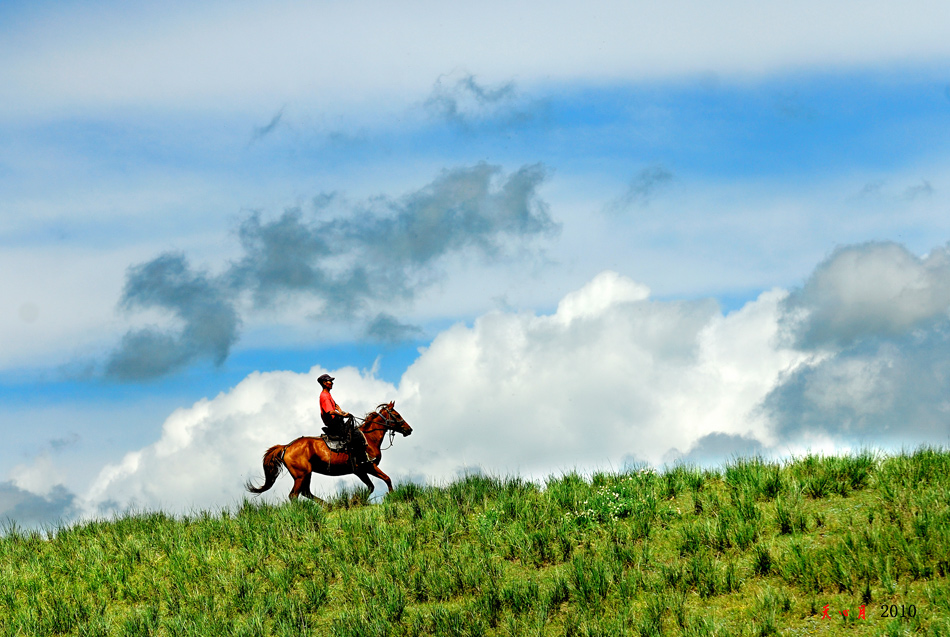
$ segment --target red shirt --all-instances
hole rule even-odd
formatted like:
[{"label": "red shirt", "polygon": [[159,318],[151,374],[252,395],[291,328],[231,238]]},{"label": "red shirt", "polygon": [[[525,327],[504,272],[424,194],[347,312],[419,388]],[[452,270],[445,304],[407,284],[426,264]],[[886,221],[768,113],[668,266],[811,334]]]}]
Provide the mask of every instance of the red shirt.
[{"label": "red shirt", "polygon": [[321,415],[333,412],[338,409],[338,407],[328,390],[324,389],[321,393],[320,398]]}]

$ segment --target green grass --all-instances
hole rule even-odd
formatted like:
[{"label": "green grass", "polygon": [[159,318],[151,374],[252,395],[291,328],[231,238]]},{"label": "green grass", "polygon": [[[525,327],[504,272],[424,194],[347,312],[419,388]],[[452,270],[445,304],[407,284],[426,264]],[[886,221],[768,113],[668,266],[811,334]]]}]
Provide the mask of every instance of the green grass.
[{"label": "green grass", "polygon": [[[632,635],[950,635],[950,451],[924,448],[892,457],[864,453],[842,457],[809,456],[784,464],[739,458],[718,471],[679,466],[661,473],[642,468],[619,474],[560,475],[541,485],[519,479],[472,475],[441,488],[404,484],[378,504],[367,504],[361,493],[342,493],[325,508],[306,501],[275,506],[248,500],[238,511],[179,518],[152,512],[63,528],[47,533],[10,530],[0,539],[0,635],[302,635],[359,636],[446,635]],[[881,606],[903,608],[903,617],[881,617]]]}]

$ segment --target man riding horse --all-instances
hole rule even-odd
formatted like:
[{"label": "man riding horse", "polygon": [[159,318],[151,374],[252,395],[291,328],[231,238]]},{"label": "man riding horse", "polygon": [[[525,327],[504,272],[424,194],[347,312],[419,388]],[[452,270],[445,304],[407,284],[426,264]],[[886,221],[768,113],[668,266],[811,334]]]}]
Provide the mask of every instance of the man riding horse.
[{"label": "man riding horse", "polygon": [[[397,432],[405,436],[412,434],[412,429],[394,408],[394,402],[379,404],[375,411],[368,413],[358,431],[358,438],[366,444],[358,446],[363,454],[372,456],[372,461],[357,464],[351,461],[351,455],[330,449],[326,436],[316,437],[301,436],[286,445],[277,444],[268,448],[263,457],[264,483],[258,487],[249,481],[245,485],[251,493],[260,494],[273,487],[282,470],[287,469],[295,483],[289,495],[292,500],[301,495],[319,501],[310,491],[311,475],[315,473],[330,476],[356,475],[366,486],[369,494],[373,492],[374,486],[369,476],[374,476],[384,481],[389,491],[393,491],[392,481],[379,467],[383,448],[381,444],[387,433],[392,437]],[[346,413],[339,410],[342,417]]]},{"label": "man riding horse", "polygon": [[335,379],[327,374],[323,374],[316,380],[323,388],[319,400],[322,420],[324,424],[323,430],[328,438],[342,441],[356,465],[363,464],[370,461],[366,453],[365,440],[363,436],[357,429],[352,414],[343,411],[335,401],[330,393]]}]

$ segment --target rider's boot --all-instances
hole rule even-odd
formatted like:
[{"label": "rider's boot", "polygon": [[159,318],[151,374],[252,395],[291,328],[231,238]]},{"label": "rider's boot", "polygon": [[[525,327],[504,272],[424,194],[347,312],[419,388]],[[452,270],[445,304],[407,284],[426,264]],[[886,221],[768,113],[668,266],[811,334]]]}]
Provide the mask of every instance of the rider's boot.
[{"label": "rider's boot", "polygon": [[352,460],[356,466],[367,464],[370,460],[367,453],[365,438],[355,429],[351,431],[348,443]]}]

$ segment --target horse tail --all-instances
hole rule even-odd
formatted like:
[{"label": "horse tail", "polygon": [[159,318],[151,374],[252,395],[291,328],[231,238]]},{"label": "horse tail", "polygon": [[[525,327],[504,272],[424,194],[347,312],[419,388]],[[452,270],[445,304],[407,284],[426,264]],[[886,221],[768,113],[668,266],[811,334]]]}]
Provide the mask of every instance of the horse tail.
[{"label": "horse tail", "polygon": [[286,446],[284,445],[274,445],[266,451],[263,457],[263,467],[265,474],[265,481],[263,485],[255,488],[250,480],[246,482],[245,486],[248,491],[252,493],[259,494],[269,489],[274,485],[284,466],[283,461],[283,456]]}]

